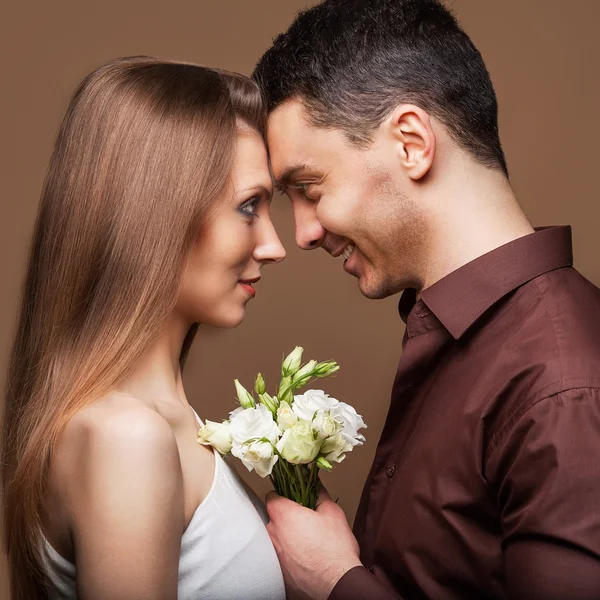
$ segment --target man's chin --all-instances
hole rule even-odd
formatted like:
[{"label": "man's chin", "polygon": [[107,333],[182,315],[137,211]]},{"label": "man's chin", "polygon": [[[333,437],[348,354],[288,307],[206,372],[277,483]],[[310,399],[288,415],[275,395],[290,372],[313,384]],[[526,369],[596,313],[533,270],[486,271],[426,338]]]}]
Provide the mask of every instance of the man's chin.
[{"label": "man's chin", "polygon": [[383,299],[397,293],[381,282],[376,282],[362,274],[358,278],[358,286],[361,293],[368,299]]}]

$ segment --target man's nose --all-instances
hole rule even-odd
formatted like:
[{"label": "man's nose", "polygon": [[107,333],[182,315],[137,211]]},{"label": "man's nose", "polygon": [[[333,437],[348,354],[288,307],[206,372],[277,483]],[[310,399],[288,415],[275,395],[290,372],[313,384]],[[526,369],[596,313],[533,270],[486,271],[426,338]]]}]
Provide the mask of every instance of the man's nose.
[{"label": "man's nose", "polygon": [[293,207],[295,223],[295,237],[297,246],[305,250],[315,249],[321,246],[327,232],[317,219],[316,212],[316,207],[313,203],[305,202],[294,202]]}]

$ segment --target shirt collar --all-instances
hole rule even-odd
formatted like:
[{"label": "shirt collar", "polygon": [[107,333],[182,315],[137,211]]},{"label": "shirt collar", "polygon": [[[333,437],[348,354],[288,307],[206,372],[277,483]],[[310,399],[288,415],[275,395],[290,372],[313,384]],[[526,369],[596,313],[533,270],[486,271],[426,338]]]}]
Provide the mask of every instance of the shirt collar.
[{"label": "shirt collar", "polygon": [[[421,292],[421,300],[453,337],[458,339],[494,304],[506,295],[531,280],[545,273],[562,267],[571,266],[573,262],[571,232],[570,226],[536,228],[535,232],[510,242],[483,255],[461,267]],[[402,295],[399,304],[399,313],[406,324],[410,313],[415,308],[416,300],[415,289],[407,289]]]}]

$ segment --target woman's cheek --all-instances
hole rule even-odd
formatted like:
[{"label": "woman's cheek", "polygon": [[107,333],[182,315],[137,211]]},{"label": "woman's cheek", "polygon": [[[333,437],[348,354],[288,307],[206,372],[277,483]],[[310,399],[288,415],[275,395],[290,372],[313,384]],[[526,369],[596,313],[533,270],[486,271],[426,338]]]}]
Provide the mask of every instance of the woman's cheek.
[{"label": "woman's cheek", "polygon": [[256,222],[251,225],[247,225],[244,230],[239,232],[236,239],[238,248],[237,250],[237,254],[241,263],[246,263],[251,258],[254,247],[255,247],[258,235],[258,228]]}]

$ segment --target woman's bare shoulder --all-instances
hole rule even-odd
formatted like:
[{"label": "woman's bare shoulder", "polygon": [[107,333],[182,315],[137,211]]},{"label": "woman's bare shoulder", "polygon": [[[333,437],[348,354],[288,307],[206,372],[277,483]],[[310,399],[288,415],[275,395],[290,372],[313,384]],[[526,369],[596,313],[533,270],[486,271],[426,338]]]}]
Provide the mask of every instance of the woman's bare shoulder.
[{"label": "woman's bare shoulder", "polygon": [[105,580],[108,574],[122,579],[125,590],[133,571],[138,574],[147,568],[150,580],[161,575],[167,566],[176,573],[181,537],[185,527],[183,493],[183,479],[177,443],[169,423],[150,406],[139,399],[119,395],[106,397],[79,411],[68,423],[58,448],[53,471],[53,489],[60,491],[60,502],[52,504],[59,506],[60,517],[49,524],[50,540],[67,559],[77,564],[78,582],[84,585]]},{"label": "woman's bare shoulder", "polygon": [[94,479],[102,476],[103,472],[119,474],[113,467],[118,466],[120,471],[129,468],[145,469],[148,473],[176,468],[181,473],[177,444],[169,423],[147,403],[135,397],[118,393],[112,393],[79,410],[67,423],[55,451],[55,472],[66,486],[75,482],[78,489],[83,477],[89,479],[90,471],[95,473]]},{"label": "woman's bare shoulder", "polygon": [[82,437],[87,438],[91,436],[113,435],[125,430],[129,435],[148,434],[159,434],[168,428],[168,423],[150,404],[139,398],[118,392],[112,392],[82,408],[70,419],[65,428],[64,437],[68,439],[72,438],[80,443]]}]

